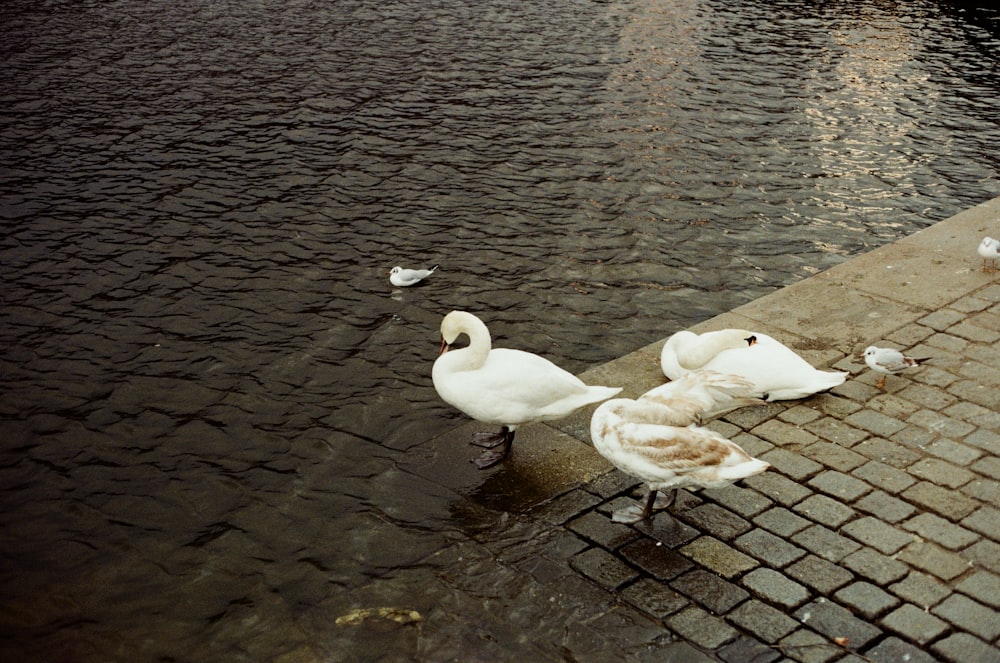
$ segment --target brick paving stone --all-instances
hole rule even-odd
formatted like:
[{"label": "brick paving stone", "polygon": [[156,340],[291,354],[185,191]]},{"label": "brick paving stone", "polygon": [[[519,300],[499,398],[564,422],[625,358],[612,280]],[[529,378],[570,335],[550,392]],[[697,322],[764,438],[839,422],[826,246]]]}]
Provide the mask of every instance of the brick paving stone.
[{"label": "brick paving stone", "polygon": [[810,405],[816,408],[821,412],[829,416],[838,421],[863,408],[857,402],[828,393],[822,393],[814,396],[810,398]]},{"label": "brick paving stone", "polygon": [[979,535],[952,523],[936,515],[928,513],[922,513],[912,518],[902,525],[903,529],[916,533],[923,538],[931,540],[951,550],[960,550],[970,545],[978,539]]},{"label": "brick paving stone", "polygon": [[[945,415],[965,422],[982,429],[976,433],[989,432],[1000,429],[1000,413],[973,403],[960,402],[942,411]],[[996,437],[1000,437],[997,433],[991,433]]]},{"label": "brick paving stone", "polygon": [[619,524],[613,522],[607,517],[597,512],[591,511],[566,523],[566,527],[575,533],[604,548],[614,550],[626,544],[639,538],[640,534],[629,528],[624,528]]},{"label": "brick paving stone", "polygon": [[995,610],[961,594],[955,593],[950,596],[931,610],[933,614],[956,626],[985,640],[992,641],[1000,635],[1000,621]]},{"label": "brick paving stone", "polygon": [[971,360],[970,355],[966,353],[965,360],[959,369],[961,377],[973,382],[979,382],[981,387],[996,389],[999,385],[996,373],[997,367],[989,363],[984,363],[977,361]]},{"label": "brick paving stone", "polygon": [[893,442],[915,450],[921,451],[928,445],[939,437],[938,433],[920,426],[908,424],[903,429],[892,436]]},{"label": "brick paving stone", "polygon": [[798,580],[820,594],[827,595],[851,581],[854,577],[852,573],[839,565],[814,555],[809,555],[784,570],[789,576]]},{"label": "brick paving stone", "polygon": [[799,404],[797,404],[782,412],[777,417],[782,420],[797,426],[802,426],[824,416],[814,408]]},{"label": "brick paving stone", "polygon": [[606,499],[633,489],[641,483],[634,478],[622,472],[616,471],[611,471],[591,481],[582,488],[588,492],[599,496]]},{"label": "brick paving stone", "polygon": [[798,628],[798,621],[771,606],[754,599],[743,604],[727,615],[730,621],[766,643],[774,643]]},{"label": "brick paving stone", "polygon": [[718,419],[713,419],[703,424],[704,426],[726,438],[731,438],[743,432],[742,429],[728,422]]},{"label": "brick paving stone", "polygon": [[924,541],[917,541],[900,552],[896,557],[901,561],[944,581],[949,581],[959,576],[967,570],[971,563],[959,555],[944,549],[933,543]]},{"label": "brick paving stone", "polygon": [[967,518],[962,521],[962,525],[987,536],[995,541],[1000,540],[1000,510],[993,506],[984,506]]},{"label": "brick paving stone", "polygon": [[[992,431],[983,429],[984,430],[978,430],[965,438],[964,443],[972,445],[994,455],[1000,455],[1000,434]],[[1000,424],[996,427],[1000,430]]]},{"label": "brick paving stone", "polygon": [[783,507],[774,507],[757,516],[752,522],[757,525],[766,529],[780,536],[788,537],[804,529],[812,524],[810,521],[795,514],[791,511]]},{"label": "brick paving stone", "polygon": [[743,585],[768,602],[780,605],[787,609],[792,609],[802,604],[810,598],[810,591],[802,585],[789,579],[783,574],[772,569],[764,568],[758,568],[745,575],[741,581]]},{"label": "brick paving stone", "polygon": [[1000,609],[1000,575],[983,570],[979,570],[961,581],[956,588],[960,591],[986,604]]},{"label": "brick paving stone", "polygon": [[930,575],[917,571],[911,571],[905,578],[898,582],[889,586],[890,591],[906,601],[926,610],[940,602],[951,593],[951,589],[946,585]]},{"label": "brick paving stone", "polygon": [[912,604],[904,604],[884,617],[881,622],[883,626],[922,646],[934,640],[949,630],[949,625],[937,617],[926,612]]},{"label": "brick paving stone", "polygon": [[932,645],[932,650],[940,656],[942,660],[954,663],[1000,663],[1000,648],[992,646],[967,633],[956,633]]},{"label": "brick paving stone", "polygon": [[808,458],[800,453],[780,448],[776,448],[758,457],[772,465],[772,469],[797,481],[802,481],[816,474],[824,469],[823,465]]},{"label": "brick paving stone", "polygon": [[908,473],[895,467],[875,460],[871,460],[861,467],[852,472],[852,476],[859,478],[876,487],[889,493],[898,493],[916,482]]},{"label": "brick paving stone", "polygon": [[834,443],[823,441],[819,441],[801,450],[803,455],[827,467],[844,472],[849,472],[867,462],[869,458]]},{"label": "brick paving stone", "polygon": [[858,519],[844,526],[841,531],[862,543],[875,549],[885,554],[893,554],[914,540],[914,536],[874,517],[867,516]]},{"label": "brick paving stone", "polygon": [[543,521],[555,525],[560,525],[581,513],[599,504],[601,500],[597,497],[583,490],[576,489],[556,498],[533,510],[532,514]]},{"label": "brick paving stone", "polygon": [[816,436],[797,426],[777,420],[772,419],[766,421],[752,429],[751,433],[778,446],[790,446],[795,447],[809,445],[817,440]]},{"label": "brick paving stone", "polygon": [[977,404],[990,409],[1000,410],[1000,389],[997,389],[995,385],[989,384],[983,384],[980,380],[968,379],[956,382],[948,387],[948,391],[961,399]]},{"label": "brick paving stone", "polygon": [[891,333],[886,339],[887,340],[897,344],[901,347],[907,348],[912,346],[934,333],[934,329],[924,325],[913,323],[905,326]]},{"label": "brick paving stone", "polygon": [[802,485],[774,472],[765,472],[743,480],[744,484],[756,490],[776,502],[784,506],[791,506],[800,501],[813,492]]},{"label": "brick paving stone", "polygon": [[961,312],[947,308],[943,308],[933,312],[926,316],[917,320],[919,324],[929,327],[939,332],[944,331],[956,323],[965,319],[966,315]]},{"label": "brick paving stone", "polygon": [[694,568],[693,564],[685,557],[658,541],[646,537],[622,548],[621,553],[626,560],[661,581],[666,581],[676,577]]},{"label": "brick paving stone", "polygon": [[660,620],[690,605],[690,601],[685,597],[662,583],[648,578],[643,578],[621,590],[621,596],[634,607]]},{"label": "brick paving stone", "polygon": [[978,343],[994,344],[1000,337],[1000,332],[989,328],[985,325],[981,324],[975,324],[975,320],[979,319],[983,316],[992,315],[987,313],[983,313],[961,322],[949,328],[948,332],[956,336]]},{"label": "brick paving stone", "polygon": [[799,629],[780,641],[779,646],[782,652],[791,659],[803,663],[826,663],[841,658],[844,653],[844,649],[811,630],[805,629]]},{"label": "brick paving stone", "polygon": [[774,448],[774,445],[754,435],[747,433],[743,433],[729,438],[752,456],[757,457]]},{"label": "brick paving stone", "polygon": [[960,553],[963,557],[986,569],[1000,573],[1000,545],[996,542],[984,539],[979,541]]},{"label": "brick paving stone", "polygon": [[820,598],[801,607],[795,612],[795,616],[803,623],[831,639],[842,638],[847,638],[846,648],[856,651],[863,649],[870,643],[881,636],[882,632],[878,627],[858,618],[848,609],[827,599]]},{"label": "brick paving stone", "polygon": [[875,388],[872,384],[876,378],[872,377],[870,370],[853,379],[845,382],[832,389],[830,393],[839,396],[861,403],[866,403],[883,392]]},{"label": "brick paving stone", "polygon": [[976,430],[974,426],[959,419],[952,418],[934,410],[920,410],[907,419],[907,423],[927,429],[945,437],[957,440]]},{"label": "brick paving stone", "polygon": [[922,649],[894,637],[890,637],[865,652],[866,658],[873,663],[935,663],[936,659]]},{"label": "brick paving stone", "polygon": [[880,490],[877,490],[863,497],[854,504],[855,507],[889,523],[897,523],[911,516],[915,510],[913,506]]},{"label": "brick paving stone", "polygon": [[982,451],[973,447],[959,443],[947,438],[940,438],[925,446],[925,451],[944,460],[959,466],[966,466],[975,461],[983,455]]},{"label": "brick paving stone", "polygon": [[845,522],[855,517],[856,513],[853,509],[825,495],[812,495],[793,507],[794,511],[819,523],[835,529]]},{"label": "brick paving stone", "polygon": [[570,566],[608,590],[614,591],[626,583],[636,579],[638,575],[632,568],[606,551],[600,548],[591,548],[571,558]]},{"label": "brick paving stone", "polygon": [[859,544],[830,530],[822,525],[815,525],[793,536],[792,540],[809,551],[832,562],[837,562],[860,548]]},{"label": "brick paving stone", "polygon": [[826,417],[806,425],[807,430],[828,441],[850,448],[869,436],[868,432],[860,430],[832,417]]},{"label": "brick paving stone", "polygon": [[901,497],[917,505],[922,506],[943,516],[949,518],[959,519],[964,518],[976,510],[979,503],[955,491],[945,488],[926,481],[922,481],[907,489],[901,493]]},{"label": "brick paving stone", "polygon": [[978,479],[968,483],[961,488],[962,494],[978,501],[991,504],[996,507],[1000,507],[1000,480],[988,479]]},{"label": "brick paving stone", "polygon": [[[936,333],[924,340],[925,344],[934,348],[946,351],[946,353],[961,353],[968,345],[968,341],[945,333]],[[942,353],[929,352],[924,354],[928,354],[936,363],[942,361]]]},{"label": "brick paving stone", "polygon": [[714,571],[724,577],[730,579],[759,566],[759,562],[716,539],[708,536],[703,536],[680,549],[680,552],[689,558],[694,562]]},{"label": "brick paving stone", "polygon": [[841,562],[844,567],[853,571],[863,577],[883,586],[904,577],[909,570],[905,564],[891,557],[884,555],[869,548],[863,548],[845,557]]},{"label": "brick paving stone", "polygon": [[1000,479],[1000,458],[991,455],[990,457],[979,459],[970,466],[972,470],[988,477],[996,479]]},{"label": "brick paving stone", "polygon": [[[745,663],[751,661],[755,663],[774,663],[784,657],[780,652],[748,636],[744,636],[720,649],[717,653],[718,657],[727,663]],[[673,659],[679,661],[685,659]]]},{"label": "brick paving stone", "polygon": [[872,490],[872,487],[865,482],[834,470],[828,470],[818,475],[808,482],[809,485],[831,496],[848,501],[853,501]]},{"label": "brick paving stone", "polygon": [[701,494],[745,518],[751,517],[771,507],[773,503],[770,499],[752,489],[732,485],[719,489],[704,489]]},{"label": "brick paving stone", "polygon": [[865,409],[848,416],[844,421],[850,425],[865,430],[874,435],[882,437],[889,437],[901,430],[907,425],[904,422],[869,409]]},{"label": "brick paving stone", "polygon": [[953,302],[948,306],[953,309],[965,313],[971,313],[981,311],[990,307],[993,304],[987,300],[969,296],[967,296]]},{"label": "brick paving stone", "polygon": [[910,473],[922,479],[950,488],[958,488],[975,478],[975,474],[969,471],[937,458],[926,458],[909,467]]},{"label": "brick paving stone", "polygon": [[[920,409],[920,405],[910,400],[902,398],[899,394],[881,393],[865,402],[867,408],[879,413],[902,421]],[[901,382],[900,391],[908,387],[903,387]]]},{"label": "brick paving stone", "polygon": [[681,513],[680,517],[693,526],[705,533],[710,534],[722,540],[728,541],[750,530],[752,526],[747,520],[716,504],[707,503]]},{"label": "brick paving stone", "polygon": [[718,615],[725,614],[750,597],[750,593],[732,583],[702,569],[696,569],[675,579],[670,583],[670,587],[700,604],[714,614]]},{"label": "brick paving stone", "polygon": [[786,406],[782,403],[772,402],[766,406],[748,407],[735,410],[724,415],[722,419],[737,426],[746,431],[752,429],[761,423],[772,418],[784,410]]},{"label": "brick paving stone", "polygon": [[920,459],[920,455],[905,447],[880,437],[866,439],[852,449],[872,459],[897,468],[904,468]]},{"label": "brick paving stone", "polygon": [[899,599],[870,583],[861,581],[853,583],[836,592],[834,596],[838,601],[847,606],[868,620],[872,620],[877,617],[900,604]]},{"label": "brick paving stone", "polygon": [[692,606],[668,617],[665,621],[668,628],[696,645],[705,649],[713,650],[734,639],[738,636],[738,632],[721,619],[710,614],[702,608],[696,606]]},{"label": "brick paving stone", "polygon": [[913,379],[921,383],[944,389],[949,385],[959,379],[957,376],[950,372],[934,366],[924,364],[919,372],[912,375]]},{"label": "brick paving stone", "polygon": [[940,410],[954,403],[959,399],[943,390],[929,385],[914,383],[909,385],[899,392],[899,397],[912,402],[926,408]]},{"label": "brick paving stone", "polygon": [[773,567],[782,568],[806,555],[806,551],[790,543],[784,539],[762,529],[755,529],[735,539],[734,545],[740,550]]}]

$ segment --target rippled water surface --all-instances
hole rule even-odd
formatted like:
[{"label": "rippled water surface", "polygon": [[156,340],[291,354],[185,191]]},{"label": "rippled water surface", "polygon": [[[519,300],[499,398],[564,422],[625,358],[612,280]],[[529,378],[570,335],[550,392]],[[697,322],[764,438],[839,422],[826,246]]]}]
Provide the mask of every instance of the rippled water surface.
[{"label": "rippled water surface", "polygon": [[[90,660],[263,660],[302,646],[336,660],[345,643],[332,620],[357,605],[358,591],[376,600],[397,569],[433,568],[454,607],[477,594],[475,567],[449,556],[489,515],[455,513],[456,495],[408,466],[425,441],[464,419],[437,399],[429,379],[441,315],[456,307],[480,313],[500,343],[539,352],[571,370],[582,371],[1000,194],[1000,11],[930,1],[884,2],[573,0],[563,3],[482,1],[94,2],[10,0],[3,7],[0,164],[0,390],[0,464],[2,651]],[[397,291],[386,280],[389,266],[443,265],[421,287]],[[447,626],[423,631],[422,657],[463,638],[458,615]]]}]

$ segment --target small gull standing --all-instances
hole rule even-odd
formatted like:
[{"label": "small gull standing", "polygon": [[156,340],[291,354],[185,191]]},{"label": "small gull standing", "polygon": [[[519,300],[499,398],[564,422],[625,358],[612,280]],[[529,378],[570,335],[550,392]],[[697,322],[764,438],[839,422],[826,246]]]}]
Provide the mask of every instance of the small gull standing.
[{"label": "small gull standing", "polygon": [[[997,270],[997,261],[1000,256],[1000,240],[992,238],[987,236],[983,238],[978,248],[978,253],[983,259],[983,265],[980,271],[988,273],[995,273]],[[990,265],[986,265],[989,261]]]},{"label": "small gull standing", "polygon": [[408,269],[397,266],[393,267],[389,273],[390,281],[392,285],[403,287],[411,286],[417,284],[435,271],[440,266],[436,264],[429,269]]},{"label": "small gull standing", "polygon": [[865,363],[873,370],[881,374],[875,386],[879,389],[883,388],[888,375],[899,373],[909,368],[917,366],[930,358],[915,358],[907,356],[895,349],[870,346],[864,352]]}]

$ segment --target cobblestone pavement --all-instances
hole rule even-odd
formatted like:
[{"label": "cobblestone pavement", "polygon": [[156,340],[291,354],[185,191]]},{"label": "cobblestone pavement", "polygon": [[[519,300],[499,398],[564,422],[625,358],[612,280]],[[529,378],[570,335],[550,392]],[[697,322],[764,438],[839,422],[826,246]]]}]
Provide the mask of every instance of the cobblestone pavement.
[{"label": "cobblestone pavement", "polygon": [[[525,427],[505,468],[482,474],[467,464],[469,424],[429,442],[419,473],[469,495],[469,506],[507,499],[514,516],[499,536],[495,529],[477,539],[482,545],[447,552],[481,578],[494,574],[498,594],[484,601],[481,628],[492,635],[457,647],[451,656],[495,661],[523,655],[571,660],[876,661],[1000,661],[1000,328],[1000,276],[980,272],[974,248],[985,233],[1000,233],[999,198],[907,238],[705,323],[700,330],[733,326],[752,327],[780,337],[816,363],[852,372],[851,378],[828,394],[739,410],[709,424],[773,466],[770,470],[726,489],[682,493],[669,512],[637,527],[611,523],[610,512],[642,494],[636,481],[611,468],[589,447],[588,410],[554,425]],[[583,374],[588,383],[626,384],[625,395],[634,396],[663,381],[658,365],[659,343]],[[520,641],[484,616],[491,613],[514,623],[526,613],[544,619],[546,602],[575,617],[557,650]],[[874,387],[877,377],[853,356],[869,344],[889,345],[932,360],[920,368],[889,378],[883,390]]]}]

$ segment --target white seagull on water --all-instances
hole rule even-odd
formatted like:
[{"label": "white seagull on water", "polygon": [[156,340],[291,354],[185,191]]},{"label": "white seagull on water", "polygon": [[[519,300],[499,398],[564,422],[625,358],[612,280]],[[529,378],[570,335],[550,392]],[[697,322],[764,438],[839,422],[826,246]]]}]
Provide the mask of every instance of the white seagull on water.
[{"label": "white seagull on water", "polygon": [[391,284],[400,287],[405,287],[415,285],[433,273],[440,266],[436,264],[429,269],[408,269],[396,266],[390,270],[389,275]]}]

